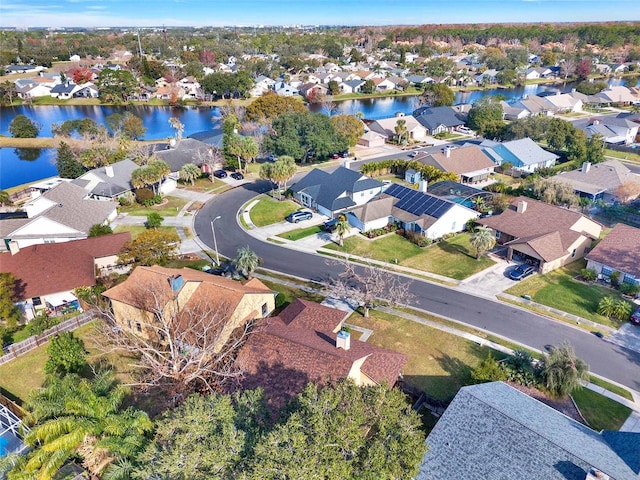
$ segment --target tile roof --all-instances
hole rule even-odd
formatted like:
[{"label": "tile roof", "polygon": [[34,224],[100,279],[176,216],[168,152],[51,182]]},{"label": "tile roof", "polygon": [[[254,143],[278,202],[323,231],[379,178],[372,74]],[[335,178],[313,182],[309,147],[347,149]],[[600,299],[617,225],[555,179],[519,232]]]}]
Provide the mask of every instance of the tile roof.
[{"label": "tile roof", "polygon": [[611,160],[589,166],[586,172],[584,166],[578,169],[567,172],[563,172],[552,177],[553,180],[570,185],[575,190],[594,195],[603,192],[614,194],[617,187],[626,182],[632,182],[640,185],[640,176],[633,173],[624,165],[617,160]]},{"label": "tile roof", "polygon": [[[478,223],[488,226],[493,229],[516,238],[509,244],[527,243],[538,252],[545,261],[550,261],[566,254],[571,245],[584,233],[573,229],[580,219],[585,218],[582,214],[563,208],[545,203],[525,197],[519,197],[512,200],[510,207],[501,214],[496,216],[479,219]],[[522,213],[517,213],[517,206],[519,202],[526,202],[526,210]]]},{"label": "tile roof", "polygon": [[591,260],[613,268],[615,270],[633,275],[636,278],[640,279],[640,229],[618,223],[596,247],[586,255],[587,260]]},{"label": "tile roof", "polygon": [[478,171],[495,167],[495,163],[484,152],[481,148],[476,145],[469,145],[449,150],[449,156],[445,153],[441,152],[433,153],[419,159],[421,163],[434,166],[444,171],[454,173],[459,175]]},{"label": "tile roof", "polygon": [[[532,478],[551,480],[584,480],[590,469],[595,468],[608,475],[611,480],[637,480],[638,476],[633,470],[608,444],[605,437],[542,403],[501,382],[494,382],[473,386],[463,387],[427,438],[429,449],[423,459],[417,480],[488,480],[518,480]],[[640,434],[634,434],[632,442],[638,444]]]},{"label": "tile roof", "polygon": [[71,290],[81,286],[93,286],[96,282],[94,259],[118,254],[125,243],[132,238],[128,232],[65,242],[35,245],[23,248],[13,256],[9,253],[0,254],[0,270],[11,272],[19,279],[22,286],[19,292],[20,299],[23,299]]},{"label": "tile roof", "polygon": [[[262,319],[259,323],[256,332],[251,335],[238,354],[238,362],[244,372],[243,388],[263,387],[272,405],[281,406],[290,398],[301,391],[308,382],[324,382],[348,377],[356,360],[365,359],[361,367],[361,372],[375,382],[394,385],[406,361],[405,355],[378,347],[352,338],[350,350],[346,350],[336,347],[336,330],[345,314],[341,311],[332,312],[332,308],[313,303],[298,300],[290,305],[277,317]],[[322,320],[323,315],[333,317],[333,321]]]}]

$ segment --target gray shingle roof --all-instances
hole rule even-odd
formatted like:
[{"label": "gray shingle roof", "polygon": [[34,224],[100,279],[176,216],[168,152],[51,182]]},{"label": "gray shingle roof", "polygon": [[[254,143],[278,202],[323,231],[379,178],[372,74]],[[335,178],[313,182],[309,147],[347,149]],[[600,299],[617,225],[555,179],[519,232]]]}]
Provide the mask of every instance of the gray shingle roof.
[{"label": "gray shingle roof", "polygon": [[355,193],[381,187],[382,183],[362,175],[361,173],[342,167],[340,167],[331,173],[327,173],[321,170],[315,169],[310,172],[291,188],[294,193],[304,192],[311,196],[317,204],[331,211],[337,210],[355,205],[350,196],[346,197],[339,197],[346,192]]},{"label": "gray shingle roof", "polygon": [[99,182],[90,190],[89,194],[105,197],[109,197],[114,198],[126,192],[132,190],[131,179],[133,171],[141,167],[128,158],[110,165],[109,167],[113,174],[111,177],[107,171],[107,167],[101,167],[91,170],[71,182],[74,184],[80,186],[86,189],[91,182],[92,177],[98,178]]},{"label": "gray shingle roof", "polygon": [[185,165],[191,163],[199,166],[211,156],[211,146],[197,139],[191,138],[184,138],[173,148],[156,151],[155,154],[158,158],[168,163],[171,172],[177,172]]},{"label": "gray shingle roof", "polygon": [[[550,480],[584,480],[588,471],[594,467],[609,476],[611,480],[638,480],[637,475],[610,446],[602,435],[528,396],[501,382],[495,382],[462,388],[428,437],[429,450],[423,459],[417,479],[458,480],[518,480],[532,478]],[[636,434],[635,443],[640,442],[640,434]]]},{"label": "gray shingle roof", "polygon": [[460,114],[450,107],[446,106],[434,107],[422,108],[415,111],[414,115],[418,122],[430,131],[431,131],[441,125],[448,127],[453,127],[463,125],[465,122],[460,118]]}]

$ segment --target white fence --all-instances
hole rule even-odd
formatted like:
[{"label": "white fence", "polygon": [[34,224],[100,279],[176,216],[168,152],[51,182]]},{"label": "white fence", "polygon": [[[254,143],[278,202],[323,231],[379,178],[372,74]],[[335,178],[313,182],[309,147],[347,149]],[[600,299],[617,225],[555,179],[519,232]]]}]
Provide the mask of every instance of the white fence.
[{"label": "white fence", "polygon": [[0,365],[7,363],[36,348],[47,343],[50,338],[60,333],[74,330],[79,327],[86,324],[99,317],[101,315],[95,310],[88,310],[75,317],[66,320],[38,335],[30,337],[20,342],[8,346],[4,355],[0,357]]}]

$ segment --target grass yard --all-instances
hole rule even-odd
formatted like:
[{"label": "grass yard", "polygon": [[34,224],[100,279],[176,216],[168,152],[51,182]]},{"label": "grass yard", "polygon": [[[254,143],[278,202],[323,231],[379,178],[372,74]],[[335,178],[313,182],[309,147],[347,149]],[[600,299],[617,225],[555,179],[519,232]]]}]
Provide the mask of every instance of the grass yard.
[{"label": "grass yard", "polygon": [[344,240],[344,248],[334,244],[328,244],[325,248],[332,249],[391,263],[396,263],[403,266],[441,275],[458,280],[464,279],[495,264],[489,257],[483,257],[478,261],[469,243],[469,234],[459,234],[452,238],[424,248],[419,247],[398,235],[389,235],[370,242],[358,236],[349,237]]},{"label": "grass yard", "polygon": [[233,187],[223,181],[214,177],[213,183],[209,177],[201,177],[195,181],[194,186],[189,183],[180,183],[179,188],[192,191],[202,192],[221,193]]},{"label": "grass yard", "polygon": [[601,379],[592,375],[590,377],[590,382],[603,388],[622,397],[627,399],[633,401],[633,397],[629,391],[624,388]]},{"label": "grass yard", "polygon": [[[47,359],[47,346],[44,345],[0,367],[0,386],[9,398],[21,404],[26,401],[30,391],[41,386],[45,378],[44,366]],[[101,352],[96,341],[96,323],[90,323],[75,330],[74,335],[82,339],[89,354],[88,359],[89,363],[94,364],[105,362],[113,366],[118,378],[124,383],[131,381],[131,371],[128,365],[133,359],[115,354],[105,354]]]},{"label": "grass yard", "polygon": [[597,431],[604,430],[619,430],[631,413],[631,409],[617,402],[585,388],[582,388],[575,391],[571,395],[582,414],[592,428]]},{"label": "grass yard", "polygon": [[257,227],[262,227],[283,221],[287,215],[299,209],[299,206],[293,202],[287,200],[279,201],[265,195],[251,210],[250,214],[251,220]]},{"label": "grass yard", "polygon": [[323,229],[321,225],[318,225],[309,227],[296,229],[294,230],[277,235],[279,237],[293,241],[295,241],[321,232]]},{"label": "grass yard", "polygon": [[315,302],[320,303],[324,300],[324,296],[318,293],[309,292],[305,290],[282,284],[281,283],[267,280],[261,280],[266,286],[279,293],[276,297],[276,310],[279,311],[281,310],[298,298]]},{"label": "grass yard", "polygon": [[[131,233],[132,240],[134,240],[143,232],[148,229],[143,225],[119,225],[114,229],[114,233],[119,233],[127,231]],[[162,227],[162,226],[157,229],[171,231],[176,233],[176,227]]]},{"label": "grass yard", "polygon": [[[377,311],[371,311],[371,318],[365,318],[356,312],[348,318],[346,322],[374,330],[368,342],[381,347],[404,353],[409,357],[404,369],[404,380],[434,397],[446,401],[451,400],[462,386],[470,383],[470,373],[479,361],[485,358],[491,349],[483,347],[457,336],[405,319]],[[501,358],[505,355],[494,351],[494,357]]]},{"label": "grass yard", "polygon": [[146,207],[135,203],[127,207],[118,207],[119,213],[125,213],[131,216],[146,216],[154,212],[159,214],[164,217],[172,216],[176,216],[181,209],[188,203],[188,200],[177,197],[168,196],[164,198],[168,201],[161,205],[157,205],[150,207]]},{"label": "grass yard", "polygon": [[620,323],[596,313],[597,307],[601,299],[607,296],[612,296],[616,299],[622,298],[618,291],[604,286],[594,284],[590,285],[574,279],[586,265],[585,260],[579,260],[563,268],[555,270],[543,275],[536,275],[522,281],[505,292],[517,296],[530,295],[533,301],[598,323],[616,328],[620,326]]}]

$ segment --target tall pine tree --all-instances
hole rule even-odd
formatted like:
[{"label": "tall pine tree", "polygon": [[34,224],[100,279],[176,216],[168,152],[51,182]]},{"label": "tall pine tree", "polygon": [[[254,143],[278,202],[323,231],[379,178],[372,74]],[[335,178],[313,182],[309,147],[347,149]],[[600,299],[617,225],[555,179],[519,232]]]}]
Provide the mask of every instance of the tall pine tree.
[{"label": "tall pine tree", "polygon": [[66,142],[61,142],[58,149],[56,161],[57,170],[60,177],[65,178],[74,179],[79,177],[87,171],[83,165],[77,160],[70,146]]}]

